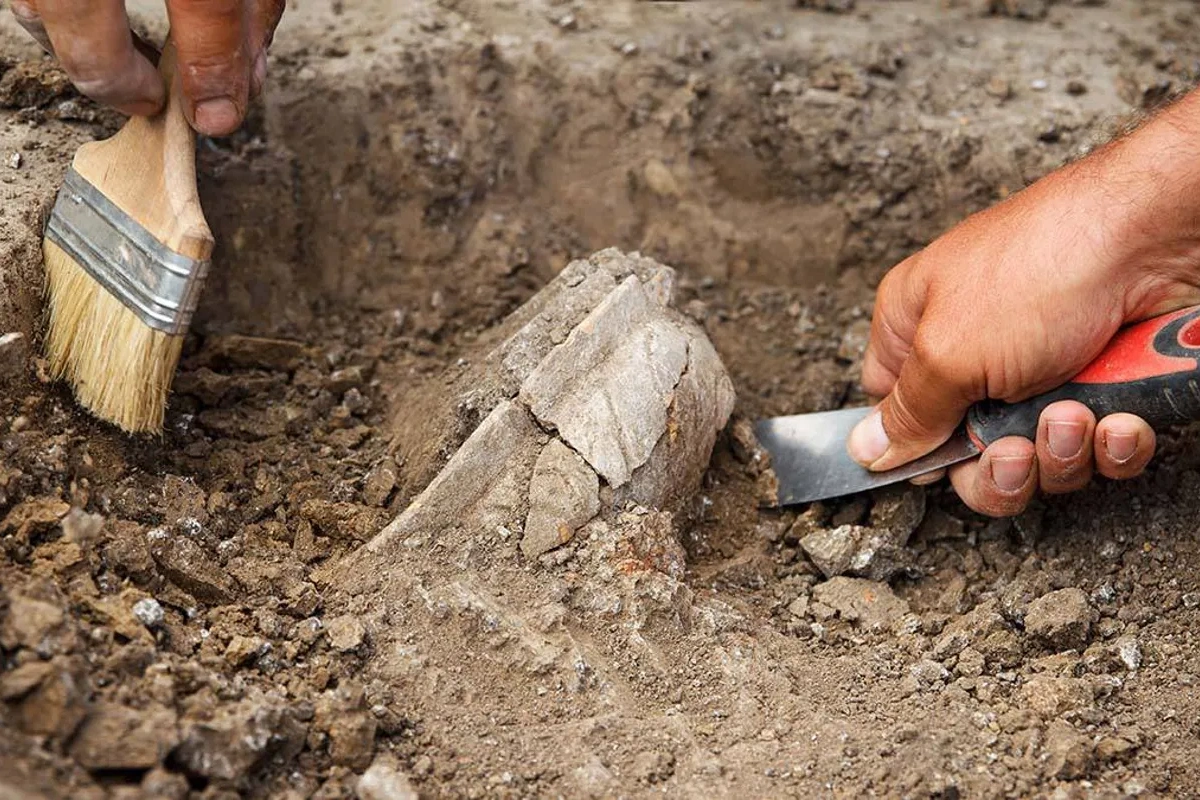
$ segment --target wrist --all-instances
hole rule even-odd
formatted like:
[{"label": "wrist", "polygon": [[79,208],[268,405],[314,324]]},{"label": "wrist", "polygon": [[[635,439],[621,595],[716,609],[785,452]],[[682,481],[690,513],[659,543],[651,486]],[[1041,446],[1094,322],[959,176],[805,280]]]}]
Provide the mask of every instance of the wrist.
[{"label": "wrist", "polygon": [[1132,286],[1148,287],[1146,297],[1134,299],[1137,305],[1156,306],[1163,299],[1154,297],[1154,287],[1184,284],[1200,286],[1200,91],[1195,91],[1156,116],[1136,132],[1098,152],[1090,169],[1098,191],[1089,193],[1097,205],[1093,217],[1101,222],[1100,241],[1114,271]]}]

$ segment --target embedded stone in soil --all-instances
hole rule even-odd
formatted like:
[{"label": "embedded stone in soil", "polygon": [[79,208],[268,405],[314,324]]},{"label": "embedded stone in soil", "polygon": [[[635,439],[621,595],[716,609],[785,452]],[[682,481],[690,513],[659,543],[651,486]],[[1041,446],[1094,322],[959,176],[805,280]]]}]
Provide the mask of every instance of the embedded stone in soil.
[{"label": "embedded stone in soil", "polygon": [[[481,359],[491,370],[476,377],[455,407],[469,406],[487,415],[418,498],[368,546],[376,553],[416,533],[431,534],[454,524],[486,530],[523,530],[521,549],[533,558],[566,543],[599,512],[611,522],[614,509],[627,504],[676,511],[695,493],[717,437],[732,413],[734,398],[731,380],[702,330],[672,308],[674,271],[648,259],[608,250],[572,264],[511,318],[521,323],[500,347]],[[509,382],[516,374],[525,376],[518,386]],[[557,328],[547,328],[545,320],[559,320]]]}]

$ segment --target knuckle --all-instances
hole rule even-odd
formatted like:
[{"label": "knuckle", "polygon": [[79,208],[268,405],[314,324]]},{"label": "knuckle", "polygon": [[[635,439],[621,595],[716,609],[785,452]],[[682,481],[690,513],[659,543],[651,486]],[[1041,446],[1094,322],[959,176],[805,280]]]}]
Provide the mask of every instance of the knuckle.
[{"label": "knuckle", "polygon": [[111,75],[98,74],[88,71],[82,73],[73,71],[69,66],[65,65],[72,82],[81,93],[88,97],[101,102],[107,102],[120,94],[119,82]]},{"label": "knuckle", "polygon": [[931,334],[926,327],[914,340],[910,358],[915,358],[928,378],[949,384],[957,384],[962,372],[957,363],[961,350],[955,347],[958,343],[957,338]]},{"label": "knuckle", "polygon": [[76,59],[64,58],[63,65],[73,83],[80,92],[88,97],[105,104],[119,103],[137,98],[139,86],[136,73],[128,69],[80,61]]},{"label": "knuckle", "polygon": [[878,308],[885,303],[887,298],[891,297],[894,293],[900,279],[898,269],[894,268],[884,274],[878,285],[876,299],[875,307]]},{"label": "knuckle", "polygon": [[228,80],[238,73],[240,64],[245,61],[247,51],[244,44],[237,44],[226,49],[209,52],[200,52],[187,55],[184,66],[191,78],[199,80]]}]

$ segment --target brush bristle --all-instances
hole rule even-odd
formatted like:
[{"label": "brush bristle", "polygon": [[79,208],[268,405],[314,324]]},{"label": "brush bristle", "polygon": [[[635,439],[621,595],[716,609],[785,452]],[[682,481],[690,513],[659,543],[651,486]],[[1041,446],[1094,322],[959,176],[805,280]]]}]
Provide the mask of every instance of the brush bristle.
[{"label": "brush bristle", "polygon": [[105,289],[56,244],[48,240],[44,244],[49,320],[46,341],[50,373],[55,378],[69,381],[79,402],[95,415],[131,433],[161,432],[169,389],[182,351],[183,337],[167,335],[146,325],[139,317]]}]

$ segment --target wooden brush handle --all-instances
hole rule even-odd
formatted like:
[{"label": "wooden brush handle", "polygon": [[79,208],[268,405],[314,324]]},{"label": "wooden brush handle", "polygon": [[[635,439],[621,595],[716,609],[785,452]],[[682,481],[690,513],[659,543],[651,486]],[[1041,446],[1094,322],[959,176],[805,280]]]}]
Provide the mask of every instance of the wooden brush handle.
[{"label": "wooden brush handle", "polygon": [[73,160],[75,170],[162,243],[181,255],[199,261],[210,259],[214,242],[200,204],[197,188],[195,158],[195,135],[185,115],[180,82],[176,75],[176,50],[169,38],[157,65],[169,93],[163,112],[152,118],[132,117],[113,138],[84,145]]}]

